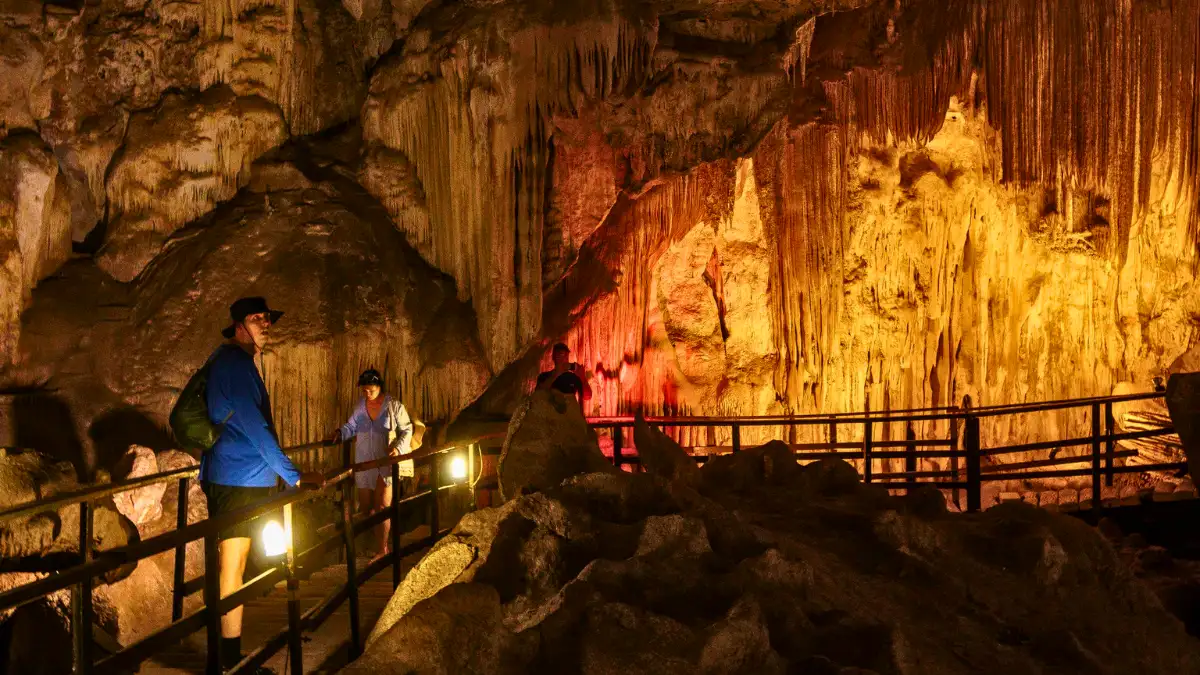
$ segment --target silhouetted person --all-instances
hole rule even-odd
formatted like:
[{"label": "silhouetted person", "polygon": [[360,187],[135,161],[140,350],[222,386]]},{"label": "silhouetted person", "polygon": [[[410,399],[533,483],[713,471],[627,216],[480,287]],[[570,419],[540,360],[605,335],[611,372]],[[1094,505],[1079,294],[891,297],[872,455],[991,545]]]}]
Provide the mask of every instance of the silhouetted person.
[{"label": "silhouetted person", "polygon": [[538,375],[536,388],[544,390],[554,389],[577,398],[582,410],[585,401],[591,398],[592,394],[590,387],[581,375],[583,370],[577,364],[569,361],[570,351],[564,343],[558,343],[553,346],[552,357],[554,365],[553,370],[543,372]]},{"label": "silhouetted person", "polygon": [[[221,346],[210,361],[206,393],[209,418],[214,424],[224,424],[218,441],[201,457],[200,478],[207,500],[209,516],[213,518],[265,500],[273,495],[278,477],[290,486],[323,483],[323,476],[316,472],[300,473],[281,450],[273,424],[268,395],[255,361],[268,341],[270,328],[284,313],[269,309],[263,297],[240,298],[229,307],[232,323],[221,334],[230,341]],[[262,522],[256,519],[237,524],[219,532],[220,594],[225,597],[242,587],[251,542]],[[241,661],[242,606],[231,609],[221,617],[221,659],[226,669]]]}]

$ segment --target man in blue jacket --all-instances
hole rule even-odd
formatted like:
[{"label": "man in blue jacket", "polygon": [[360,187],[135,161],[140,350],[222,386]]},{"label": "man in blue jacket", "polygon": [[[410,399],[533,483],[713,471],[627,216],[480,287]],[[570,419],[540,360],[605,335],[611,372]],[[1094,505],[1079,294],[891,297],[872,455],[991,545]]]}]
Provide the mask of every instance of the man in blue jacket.
[{"label": "man in blue jacket", "polygon": [[[278,476],[289,486],[323,483],[323,476],[316,472],[301,474],[281,451],[273,424],[268,395],[255,361],[267,343],[271,327],[283,314],[269,308],[263,297],[238,298],[230,308],[232,324],[222,331],[229,342],[221,346],[210,360],[206,396],[211,422],[224,425],[219,440],[201,459],[200,478],[207,498],[209,515],[213,517],[264,501],[272,495]],[[262,523],[253,519],[219,532],[220,594],[224,598],[243,586],[245,568],[253,537]],[[221,656],[224,667],[229,668],[241,660],[242,606],[228,610],[221,618]]]}]

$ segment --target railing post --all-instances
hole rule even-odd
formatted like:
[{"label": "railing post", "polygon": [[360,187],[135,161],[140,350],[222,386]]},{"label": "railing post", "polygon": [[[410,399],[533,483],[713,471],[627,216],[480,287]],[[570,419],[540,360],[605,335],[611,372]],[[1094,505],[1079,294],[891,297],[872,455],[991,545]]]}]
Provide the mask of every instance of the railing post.
[{"label": "railing post", "polygon": [[[906,446],[905,465],[905,470],[909,475],[905,478],[909,483],[916,482],[915,472],[917,471],[916,438],[915,431],[910,419],[906,424],[906,441],[908,441]],[[913,488],[910,484],[907,490],[908,495],[912,493]]]},{"label": "railing post", "polygon": [[294,543],[292,539],[293,527],[293,519],[292,504],[284,504],[284,530],[288,537],[286,552],[288,635],[289,662],[291,675],[303,675],[302,629],[298,599],[299,583],[295,573]]},{"label": "railing post", "polygon": [[869,483],[872,481],[872,455],[871,451],[872,441],[872,430],[873,424],[869,416],[864,420],[863,439],[863,450],[862,448],[864,466],[863,473],[863,483]]},{"label": "railing post", "polygon": [[[391,509],[391,520],[390,533],[392,553],[392,571],[393,589],[399,588],[402,578],[400,545],[401,539],[401,502],[402,496],[399,463],[395,463],[390,466],[392,480],[391,491],[392,500]],[[474,501],[474,490],[472,490],[472,498]]]},{"label": "railing post", "polygon": [[[186,558],[187,542],[183,542],[175,548],[175,552],[172,597],[172,621],[178,621],[183,616],[184,590],[186,582]],[[177,531],[185,528],[188,524],[188,517],[189,479],[185,477],[178,480],[177,513]]]},{"label": "railing post", "polygon": [[[74,650],[74,671],[76,675],[91,673],[93,664],[92,657],[92,596],[93,580],[89,577],[76,584],[72,589],[71,597],[73,646]],[[79,551],[83,564],[91,562],[93,510],[89,500],[80,501],[79,526]]]},{"label": "railing post", "polygon": [[622,457],[623,443],[623,428],[619,424],[612,427],[613,451],[613,462],[615,467],[619,470],[623,470],[623,461]]},{"label": "railing post", "polygon": [[[353,474],[342,479],[342,525],[347,575],[347,594],[350,623],[350,640],[349,651],[352,659],[358,657],[361,653],[360,627],[355,544],[355,535],[353,523],[353,511],[351,505],[353,501],[355,481]],[[352,466],[349,442],[345,442],[343,452],[347,468]]]},{"label": "railing post", "polygon": [[[959,420],[957,408],[951,408],[951,415],[948,420],[950,449],[951,453],[960,451],[959,444],[959,435],[958,424]],[[959,464],[957,455],[949,457],[949,465],[954,482],[958,483],[959,473]],[[956,486],[952,491],[952,498],[956,508],[961,508],[960,493],[960,489]]]},{"label": "railing post", "polygon": [[831,417],[828,426],[828,433],[830,446],[830,450],[835,452],[837,451],[838,435],[838,426],[835,417]]},{"label": "railing post", "polygon": [[979,418],[970,412],[971,401],[969,396],[965,396],[963,406],[965,413],[965,441],[967,484],[967,510],[972,513],[981,511],[982,500],[981,459]]},{"label": "railing post", "polygon": [[736,424],[731,424],[732,438],[732,452],[736,453],[741,451],[741,442],[740,425]]},{"label": "railing post", "polygon": [[430,532],[428,541],[431,546],[437,541],[439,530],[439,507],[438,500],[440,488],[440,466],[441,455],[435,454],[430,459],[430,480],[429,511],[428,515]]},{"label": "railing post", "polygon": [[221,634],[220,625],[221,613],[219,608],[220,602],[219,547],[217,531],[205,535],[204,542],[205,563],[203,595],[205,607],[206,643],[206,675],[220,675],[222,671],[220,644]]},{"label": "railing post", "polygon": [[1100,417],[1101,411],[1101,405],[1096,403],[1091,406],[1092,438],[1092,504],[1093,510],[1099,511],[1101,502],[1101,452],[1100,445],[1101,423]]},{"label": "railing post", "polygon": [[480,463],[482,463],[482,454],[478,442],[472,442],[467,444],[467,458],[466,462],[467,470],[467,476],[466,481],[470,499],[469,506],[469,510],[473,511],[477,509],[477,504],[475,484],[475,478],[477,471],[475,464],[475,457],[478,453],[480,458]]},{"label": "railing post", "polygon": [[1113,415],[1112,402],[1110,401],[1105,403],[1105,432],[1108,438],[1106,440],[1106,451],[1105,466],[1106,470],[1105,481],[1106,486],[1112,487],[1114,478],[1114,457],[1115,443],[1112,437],[1115,432],[1115,420]]}]

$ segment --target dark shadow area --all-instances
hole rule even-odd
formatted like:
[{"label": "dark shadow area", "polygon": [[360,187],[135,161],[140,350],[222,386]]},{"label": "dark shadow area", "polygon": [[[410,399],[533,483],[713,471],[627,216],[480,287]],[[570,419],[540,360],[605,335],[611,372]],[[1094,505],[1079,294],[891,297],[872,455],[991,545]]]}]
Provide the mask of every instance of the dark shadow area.
[{"label": "dark shadow area", "polygon": [[1195,526],[1200,520],[1200,499],[1183,500],[1163,502],[1147,501],[1141,504],[1106,508],[1100,511],[1086,510],[1064,512],[1091,525],[1097,525],[1102,517],[1109,519],[1126,535],[1137,533],[1144,537],[1148,544],[1165,548],[1173,557],[1200,561],[1200,529]]},{"label": "dark shadow area", "polygon": [[92,423],[87,432],[92,442],[97,467],[109,469],[114,477],[125,475],[129,472],[130,466],[118,466],[130,446],[135,444],[147,447],[157,452],[173,448],[175,444],[170,433],[139,410],[130,406],[109,411],[96,418]]},{"label": "dark shadow area", "polygon": [[89,472],[84,450],[68,405],[56,395],[38,391],[16,396],[13,401],[14,436],[16,447],[35,450],[60,461],[72,462],[80,481],[86,480]]}]

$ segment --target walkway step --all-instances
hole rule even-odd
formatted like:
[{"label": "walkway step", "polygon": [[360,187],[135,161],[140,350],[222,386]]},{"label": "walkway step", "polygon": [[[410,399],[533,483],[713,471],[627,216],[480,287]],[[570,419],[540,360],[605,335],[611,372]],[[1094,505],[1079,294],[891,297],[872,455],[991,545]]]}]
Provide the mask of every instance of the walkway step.
[{"label": "walkway step", "polygon": [[[334,673],[348,663],[349,625],[349,604],[344,602],[316,632],[306,634],[303,645],[304,673]],[[281,583],[267,595],[250,601],[244,607],[243,630],[243,652],[249,652],[287,626],[287,592]],[[204,673],[206,635],[201,631],[190,636],[174,648],[163,652],[143,664],[137,675],[179,675]],[[385,569],[359,588],[361,630],[364,641],[393,595],[390,569]],[[301,584],[298,597],[302,613],[336,590],[346,579],[346,565],[335,564],[315,572]],[[266,666],[281,675],[288,672],[287,649],[268,660]],[[425,553],[421,551],[406,558],[402,568],[407,572]],[[405,535],[403,543],[420,539],[427,527]],[[371,560],[366,557],[358,557],[356,565],[361,571]]]}]

